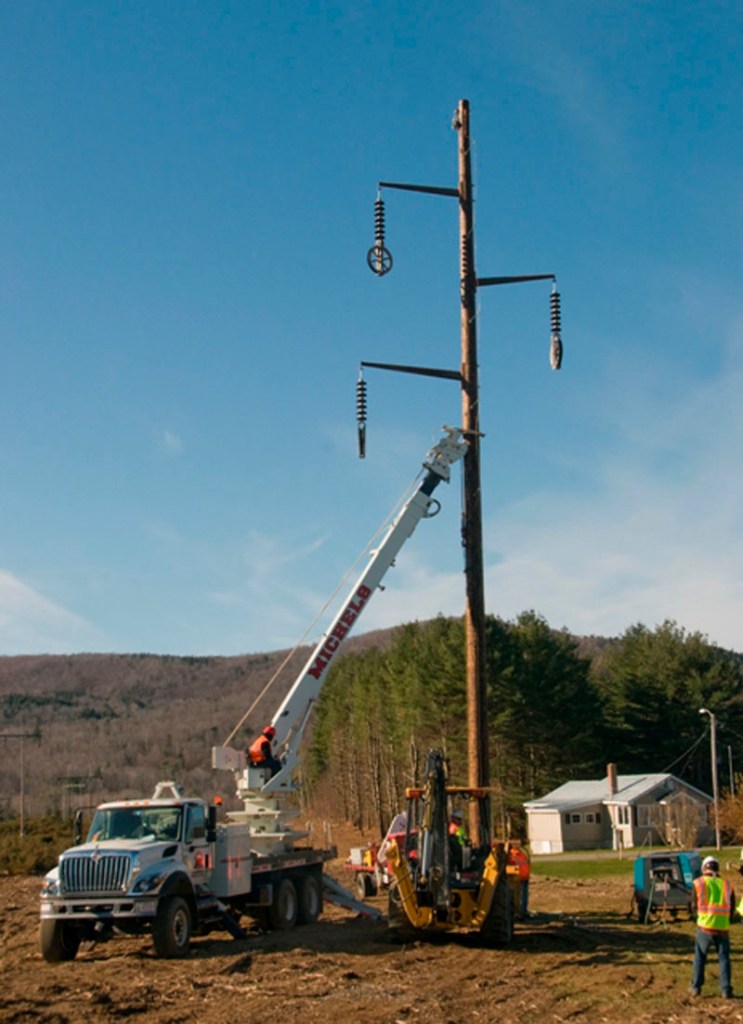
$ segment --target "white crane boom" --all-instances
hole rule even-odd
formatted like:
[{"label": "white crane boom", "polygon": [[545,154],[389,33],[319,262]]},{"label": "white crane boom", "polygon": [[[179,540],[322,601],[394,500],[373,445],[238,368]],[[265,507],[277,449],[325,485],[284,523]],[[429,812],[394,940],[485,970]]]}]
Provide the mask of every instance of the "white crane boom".
[{"label": "white crane boom", "polygon": [[[292,774],[299,763],[298,748],[313,705],[319,695],[332,661],[400,551],[421,520],[431,515],[432,495],[439,483],[450,480],[450,466],[464,455],[467,444],[458,428],[444,427],[445,435],[429,452],[423,464],[426,473],[391,524],[378,547],[372,552],[369,562],[354,585],[348,597],[310,656],[272,720],[276,733],[274,740],[276,749],[281,751],[282,768],[261,786],[261,792],[265,795],[293,790]],[[213,749],[213,767],[244,767],[244,760],[237,761],[234,756],[237,752],[224,747]]]}]

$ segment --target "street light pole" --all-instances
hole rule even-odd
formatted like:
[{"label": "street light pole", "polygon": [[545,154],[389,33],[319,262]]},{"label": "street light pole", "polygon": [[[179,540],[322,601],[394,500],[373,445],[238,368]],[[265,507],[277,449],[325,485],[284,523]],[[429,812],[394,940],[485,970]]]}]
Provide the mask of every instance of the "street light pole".
[{"label": "street light pole", "polygon": [[719,793],[717,763],[716,718],[715,714],[705,708],[699,710],[700,715],[709,715],[710,723],[711,763],[715,826],[716,848],[718,851],[721,847],[721,842],[719,818]]}]

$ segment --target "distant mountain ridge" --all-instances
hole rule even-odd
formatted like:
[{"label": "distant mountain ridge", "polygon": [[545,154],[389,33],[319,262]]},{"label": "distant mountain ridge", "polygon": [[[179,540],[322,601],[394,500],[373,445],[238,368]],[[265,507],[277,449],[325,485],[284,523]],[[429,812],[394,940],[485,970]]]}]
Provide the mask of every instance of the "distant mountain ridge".
[{"label": "distant mountain ridge", "polygon": [[[287,650],[230,657],[185,657],[136,654],[23,655],[0,657],[0,752],[0,813],[18,813],[22,754],[25,814],[66,813],[78,803],[93,802],[105,797],[147,795],[158,779],[175,778],[196,794],[208,795],[217,789],[229,807],[235,786],[229,773],[215,774],[211,767],[211,747],[227,742],[236,747],[245,747],[273,715],[312,651],[308,645],[291,653]],[[361,634],[348,640],[341,655],[387,646],[399,627]],[[591,636],[573,638],[580,656],[596,664],[619,639]],[[258,701],[248,720],[242,720],[254,701]],[[269,691],[262,693],[285,661]]]},{"label": "distant mountain ridge", "polygon": [[[134,654],[97,654],[0,656],[0,739],[0,813],[17,812],[20,783],[20,747],[23,743],[25,803],[26,814],[66,812],[82,792],[97,800],[101,796],[146,795],[159,778],[176,778],[194,792],[209,792],[214,786],[210,747],[224,743],[285,662],[283,669],[230,743],[244,748],[271,718],[312,651],[309,646],[296,649],[231,657]],[[393,631],[381,630],[348,639],[343,654],[385,644]],[[229,800],[233,788],[232,777],[224,774],[225,797]]]}]

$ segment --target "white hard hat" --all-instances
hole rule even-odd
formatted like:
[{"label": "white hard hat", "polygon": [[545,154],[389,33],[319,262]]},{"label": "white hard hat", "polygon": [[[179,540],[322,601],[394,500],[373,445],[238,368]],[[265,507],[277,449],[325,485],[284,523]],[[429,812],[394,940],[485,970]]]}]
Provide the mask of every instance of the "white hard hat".
[{"label": "white hard hat", "polygon": [[702,863],[702,868],[710,868],[713,870],[719,870],[719,863],[717,859],[713,856],[707,856]]}]

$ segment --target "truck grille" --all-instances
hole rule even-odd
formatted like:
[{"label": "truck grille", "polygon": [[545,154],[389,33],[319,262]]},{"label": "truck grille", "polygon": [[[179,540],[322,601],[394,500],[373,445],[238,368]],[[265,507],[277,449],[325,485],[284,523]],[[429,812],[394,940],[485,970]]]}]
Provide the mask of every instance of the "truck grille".
[{"label": "truck grille", "polygon": [[129,881],[131,861],[128,855],[102,855],[98,856],[74,856],[62,858],[60,865],[61,888],[64,893],[110,893],[126,891]]}]

